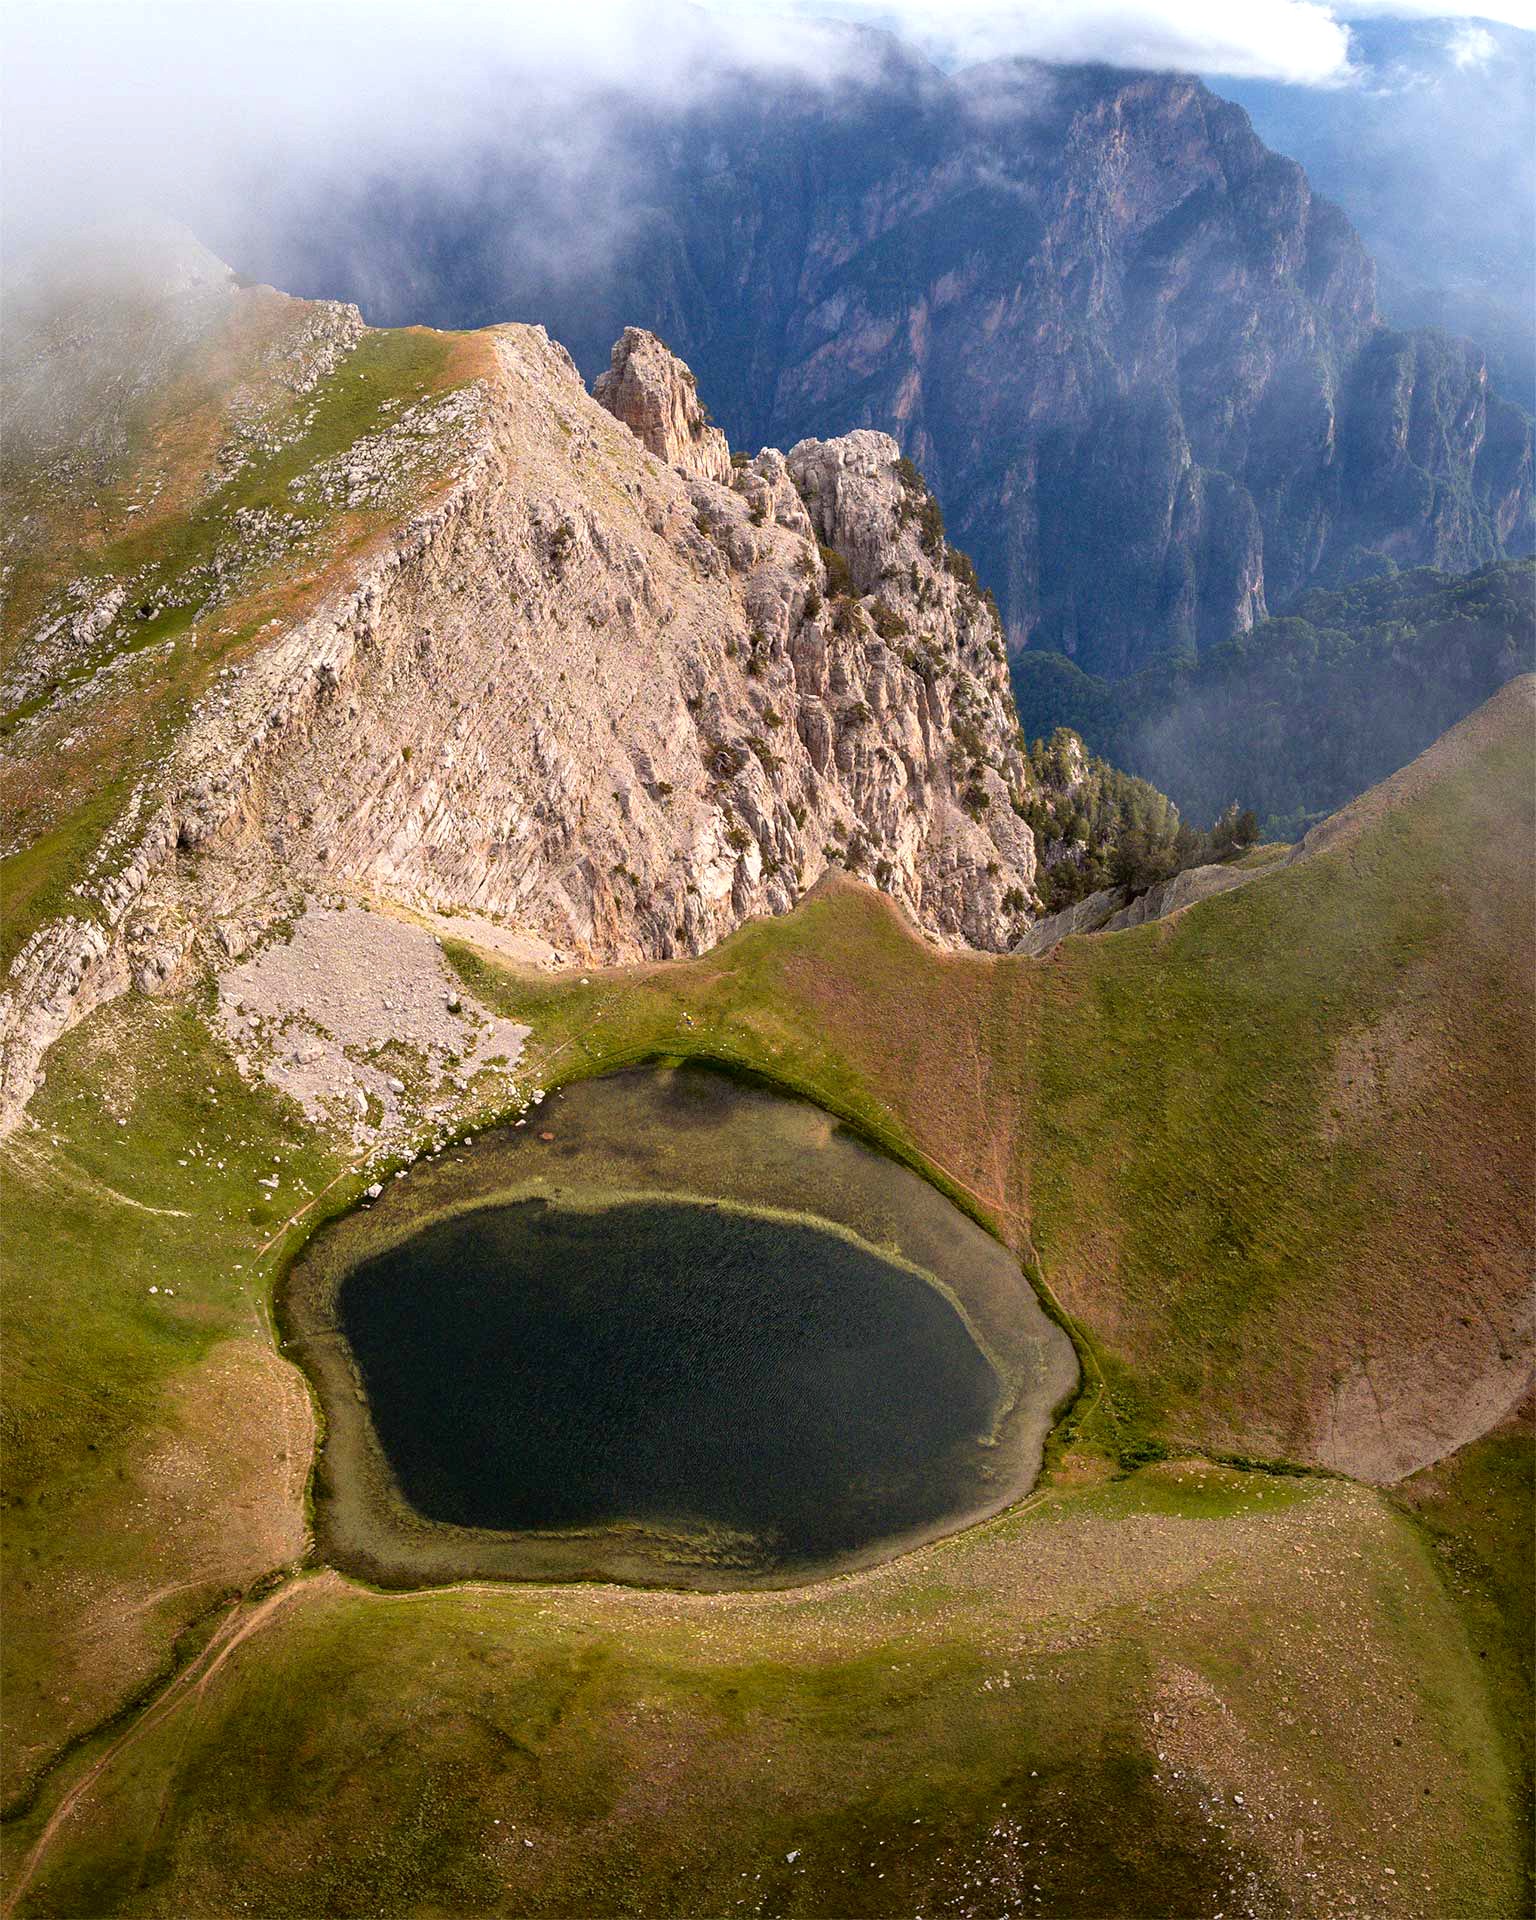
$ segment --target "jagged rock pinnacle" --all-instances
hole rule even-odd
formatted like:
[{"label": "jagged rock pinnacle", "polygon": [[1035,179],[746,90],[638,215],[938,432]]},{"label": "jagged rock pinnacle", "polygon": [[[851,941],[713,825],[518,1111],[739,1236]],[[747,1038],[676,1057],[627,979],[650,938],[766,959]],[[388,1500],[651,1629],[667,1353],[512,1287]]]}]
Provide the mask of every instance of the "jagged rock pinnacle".
[{"label": "jagged rock pinnacle", "polygon": [[652,453],[685,475],[729,485],[731,475],[730,449],[725,434],[709,423],[707,412],[698,398],[694,375],[660,340],[644,329],[628,326],[613,348],[609,371],[596,380],[593,393],[601,405],[626,424]]}]

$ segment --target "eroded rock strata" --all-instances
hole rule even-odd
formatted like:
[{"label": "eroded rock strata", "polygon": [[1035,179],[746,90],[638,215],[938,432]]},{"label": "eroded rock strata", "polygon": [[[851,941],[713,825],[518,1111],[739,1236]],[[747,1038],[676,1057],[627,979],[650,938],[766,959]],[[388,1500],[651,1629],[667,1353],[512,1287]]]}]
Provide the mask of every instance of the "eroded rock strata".
[{"label": "eroded rock strata", "polygon": [[[430,430],[445,466],[361,561],[342,569],[304,618],[271,620],[195,704],[151,780],[141,782],[73,911],[37,927],[13,964],[5,993],[5,1113],[21,1110],[46,1047],[91,1005],[129,985],[162,989],[200,954],[222,963],[316,890],[358,890],[434,912],[472,912],[541,939],[565,959],[620,962],[702,951],[750,916],[784,911],[834,865],[887,890],[938,942],[1006,950],[1037,912],[1035,841],[1021,814],[1032,778],[1020,755],[999,620],[967,564],[941,538],[924,484],[886,435],[865,431],[732,462],[718,432],[706,426],[688,370],[649,334],[626,333],[595,401],[565,350],[533,326],[490,330],[479,376],[289,486],[339,486],[342,507],[387,491],[397,454]],[[91,587],[109,645],[120,612],[111,581]],[[348,325],[321,379],[336,378],[359,331]],[[202,608],[217,618],[218,579]]]}]

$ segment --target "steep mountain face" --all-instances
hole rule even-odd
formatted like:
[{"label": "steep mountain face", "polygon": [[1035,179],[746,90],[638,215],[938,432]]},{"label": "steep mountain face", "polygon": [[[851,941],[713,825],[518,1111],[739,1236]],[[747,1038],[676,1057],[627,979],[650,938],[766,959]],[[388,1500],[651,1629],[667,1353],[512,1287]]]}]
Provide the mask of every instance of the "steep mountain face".
[{"label": "steep mountain face", "polygon": [[1530,320],[1536,301],[1536,229],[1529,212],[1536,195],[1536,149],[1530,135],[1536,116],[1536,32],[1487,19],[1386,17],[1350,20],[1352,85],[1333,88],[1298,87],[1275,81],[1221,81],[1220,91],[1247,109],[1264,141],[1300,161],[1316,188],[1342,204],[1379,266],[1382,310],[1398,325],[1435,325],[1472,336],[1487,350],[1496,386],[1528,408],[1536,394],[1536,344]]},{"label": "steep mountain face", "polygon": [[1169,649],[1205,646],[1247,629],[1305,588],[1426,563],[1457,572],[1532,546],[1529,419],[1490,391],[1483,354],[1464,340],[1388,331],[1377,318],[1375,268],[1345,217],[1255,136],[1245,114],[1191,78],[1009,63],[948,77],[871,38],[863,63],[821,85],[723,81],[692,112],[663,121],[632,110],[621,118],[621,163],[592,184],[610,241],[555,273],[528,241],[526,208],[555,190],[537,171],[480,177],[473,189],[397,185],[372,212],[348,200],[310,219],[272,257],[313,287],[381,295],[384,317],[471,320],[534,312],[596,373],[620,324],[637,319],[664,337],[697,369],[735,443],[788,445],[812,429],[870,427],[890,432],[924,470],[1001,604],[1011,643],[1064,651],[1088,670],[1119,677]]},{"label": "steep mountain face", "polygon": [[[350,311],[227,286],[156,401],[137,400],[126,452],[87,473],[96,519],[34,514],[14,560],[5,752],[15,835],[8,864],[5,1106],[25,1101],[45,1047],[88,1007],[130,983],[156,992],[202,964],[222,965],[312,896],[359,891],[435,913],[470,912],[516,929],[550,957],[611,962],[702,951],[749,916],[784,911],[834,865],[883,887],[940,943],[1006,948],[1037,908],[1035,843],[1024,818],[1035,783],[1020,752],[998,616],[940,535],[934,503],[891,439],[866,430],[733,464],[700,410],[691,374],[648,334],[625,334],[598,403],[543,329],[509,326],[466,337],[369,334]],[[43,499],[51,467],[44,454],[16,482],[18,498]],[[179,409],[189,391],[219,394],[196,430]]]}]

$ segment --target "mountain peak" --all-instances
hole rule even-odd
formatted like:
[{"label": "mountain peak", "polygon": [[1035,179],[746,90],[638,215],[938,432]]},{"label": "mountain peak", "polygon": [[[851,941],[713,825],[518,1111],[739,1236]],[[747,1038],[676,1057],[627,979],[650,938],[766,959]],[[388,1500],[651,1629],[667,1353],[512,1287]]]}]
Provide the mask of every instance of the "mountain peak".
[{"label": "mountain peak", "polygon": [[593,392],[599,403],[625,424],[654,455],[686,475],[728,485],[731,477],[730,449],[725,434],[710,423],[708,412],[698,397],[696,381],[690,369],[653,334],[643,328],[628,326],[613,347],[609,370],[595,381]]},{"label": "mountain peak", "polygon": [[[889,431],[935,487],[950,525],[997,596],[1012,644],[1066,652],[1088,671],[1121,678],[1167,652],[1218,645],[1306,590],[1424,564],[1461,572],[1531,550],[1530,422],[1490,389],[1474,349],[1382,326],[1373,260],[1341,210],[1255,133],[1246,113],[1189,75],[1006,63],[954,74],[877,66],[846,88],[745,81],[702,98],[683,119],[635,108],[600,258],[550,277],[512,242],[526,216],[495,191],[419,197],[453,269],[435,282],[415,277],[398,317],[486,318],[489,310],[539,312],[589,376],[601,370],[623,322],[657,330],[687,359],[734,445],[790,447],[804,437],[864,428]],[[664,458],[698,472],[698,425],[660,341],[627,333],[601,392]],[[306,240],[345,279],[360,254],[385,259],[391,237],[370,234],[370,212],[341,206],[345,232]]]}]

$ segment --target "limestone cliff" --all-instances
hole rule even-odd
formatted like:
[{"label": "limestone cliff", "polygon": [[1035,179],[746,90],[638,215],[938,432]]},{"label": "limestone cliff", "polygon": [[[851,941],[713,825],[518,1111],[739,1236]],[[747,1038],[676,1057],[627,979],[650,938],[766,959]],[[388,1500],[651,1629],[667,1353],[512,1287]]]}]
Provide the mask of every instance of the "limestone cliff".
[{"label": "limestone cliff", "polygon": [[[650,336],[626,334],[595,402],[565,351],[537,327],[505,326],[468,338],[473,378],[376,397],[372,424],[313,465],[297,462],[281,427],[261,441],[261,508],[228,504],[232,425],[206,436],[199,473],[176,480],[191,518],[164,522],[158,544],[72,552],[19,598],[28,616],[10,651],[15,721],[5,756],[17,792],[44,778],[50,752],[108,731],[114,699],[187,666],[196,695],[175,717],[72,882],[66,913],[37,914],[13,958],[4,998],[4,1113],[13,1118],[29,1096],[43,1051],[86,1007],[132,982],[151,991],[234,954],[313,894],[353,891],[443,913],[472,912],[537,938],[567,961],[625,961],[702,951],[750,916],[784,911],[834,865],[889,891],[935,940],[1003,950],[1036,909],[1034,851],[999,622],[968,569],[935,532],[926,490],[886,436],[868,432],[761,454],[735,469],[697,411],[689,373]],[[364,373],[432,344],[371,336],[349,320],[317,385],[291,402],[316,433],[337,384],[350,409]],[[37,686],[36,660],[77,602],[97,610],[78,680]],[[279,379],[314,332],[315,309],[285,301],[262,364]],[[214,519],[219,561],[144,583],[166,554],[194,550],[198,515]],[[70,802],[56,795],[12,844],[23,861],[53,847]],[[281,300],[257,289],[237,296],[219,351],[239,339],[241,302]],[[343,536],[372,504],[374,535],[347,548]],[[319,520],[285,519],[287,502],[330,503]],[[157,556],[123,578],[110,568],[127,551]],[[285,600],[295,574],[308,597]]]}]

